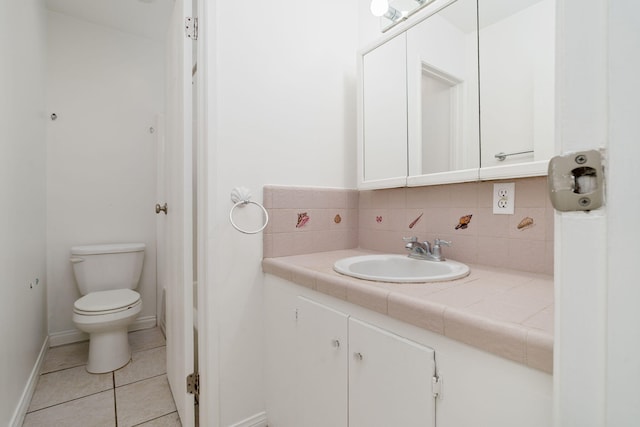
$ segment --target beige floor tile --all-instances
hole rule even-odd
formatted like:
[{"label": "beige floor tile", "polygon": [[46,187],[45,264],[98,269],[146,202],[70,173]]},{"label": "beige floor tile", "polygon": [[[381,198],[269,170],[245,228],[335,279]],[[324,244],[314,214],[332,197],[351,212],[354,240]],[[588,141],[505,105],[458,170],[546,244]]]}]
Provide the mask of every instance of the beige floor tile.
[{"label": "beige floor tile", "polygon": [[156,328],[147,329],[129,333],[129,340],[132,352],[135,352],[162,346],[166,345],[165,339],[160,328],[156,326]]},{"label": "beige floor tile", "polygon": [[91,374],[86,371],[85,366],[76,367],[41,375],[39,379],[32,399],[30,404],[29,411],[33,411],[66,402],[113,388],[113,382],[111,373],[101,374]]},{"label": "beige floor tile", "polygon": [[26,415],[23,427],[49,427],[53,426],[76,427],[103,427],[116,426],[114,404],[113,391],[109,390],[48,408],[33,412],[31,412]]},{"label": "beige floor tile", "polygon": [[115,383],[117,387],[164,374],[166,373],[166,346],[156,348],[133,353],[131,362],[121,369],[114,371],[115,379]]},{"label": "beige floor tile", "polygon": [[116,388],[116,398],[118,425],[120,427],[130,427],[171,413],[176,411],[176,407],[170,390],[166,375],[160,376],[119,387]]},{"label": "beige floor tile", "polygon": [[165,416],[160,417],[150,421],[138,425],[141,427],[181,427],[182,425],[179,417],[177,413],[178,412],[174,412]]},{"label": "beige floor tile", "polygon": [[82,342],[55,347],[49,349],[42,367],[41,373],[46,373],[68,368],[85,365],[88,359],[89,341]]}]

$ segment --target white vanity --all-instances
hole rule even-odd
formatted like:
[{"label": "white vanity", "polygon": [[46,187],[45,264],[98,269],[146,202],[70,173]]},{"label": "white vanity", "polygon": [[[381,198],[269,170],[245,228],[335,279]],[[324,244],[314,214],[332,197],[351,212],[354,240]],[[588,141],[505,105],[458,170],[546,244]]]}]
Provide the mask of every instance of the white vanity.
[{"label": "white vanity", "polygon": [[[419,284],[374,282],[347,277],[334,272],[332,266],[337,259],[364,253],[358,249],[263,260],[265,279],[267,407],[269,425],[275,427],[330,426],[334,427],[445,426],[539,427],[551,425],[552,391],[552,319],[545,319],[553,300],[553,281],[547,276],[471,266],[471,275],[457,281]],[[519,315],[493,309],[501,305],[521,307]],[[481,304],[473,304],[477,299],[495,307]]]}]

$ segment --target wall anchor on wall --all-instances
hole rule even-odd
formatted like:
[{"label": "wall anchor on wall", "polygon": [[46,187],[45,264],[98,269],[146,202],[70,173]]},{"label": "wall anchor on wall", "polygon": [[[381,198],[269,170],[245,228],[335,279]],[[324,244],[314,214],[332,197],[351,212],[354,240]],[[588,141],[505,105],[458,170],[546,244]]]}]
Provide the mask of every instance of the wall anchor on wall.
[{"label": "wall anchor on wall", "polygon": [[50,119],[53,121],[57,120],[58,117],[56,113],[52,113],[50,116]]}]

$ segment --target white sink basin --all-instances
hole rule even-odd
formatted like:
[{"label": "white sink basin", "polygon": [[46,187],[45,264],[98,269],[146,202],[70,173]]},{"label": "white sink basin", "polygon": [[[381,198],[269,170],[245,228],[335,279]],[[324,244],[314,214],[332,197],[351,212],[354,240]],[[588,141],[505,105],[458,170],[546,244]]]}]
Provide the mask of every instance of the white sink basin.
[{"label": "white sink basin", "polygon": [[339,273],[357,278],[376,281],[403,283],[412,282],[429,282],[453,280],[467,276],[471,270],[467,265],[451,260],[440,261],[420,260],[401,255],[387,255],[377,254],[352,257],[339,260],[334,264],[334,270]]}]

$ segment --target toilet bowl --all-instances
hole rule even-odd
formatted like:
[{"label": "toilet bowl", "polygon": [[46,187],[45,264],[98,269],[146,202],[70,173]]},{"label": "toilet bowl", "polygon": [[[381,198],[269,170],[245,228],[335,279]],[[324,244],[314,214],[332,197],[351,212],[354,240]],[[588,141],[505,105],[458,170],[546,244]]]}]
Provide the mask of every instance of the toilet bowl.
[{"label": "toilet bowl", "polygon": [[[131,355],[128,339],[128,326],[133,322],[140,312],[142,307],[142,302],[138,293],[128,289],[104,291],[91,293],[77,300],[74,305],[73,321],[77,328],[82,331],[90,334],[90,340],[89,357],[86,370],[92,373],[103,373],[115,370],[127,364],[130,359]],[[112,304],[105,304],[101,299],[105,299]]]},{"label": "toilet bowl", "polygon": [[128,338],[128,326],[134,321],[141,311],[142,305],[140,294],[133,290],[137,285],[141,274],[145,244],[111,244],[107,245],[75,246],[71,251],[71,261],[79,290],[83,296],[74,302],[73,321],[78,329],[89,334],[89,355],[86,370],[91,373],[106,373],[120,368],[129,362],[131,354]]}]

